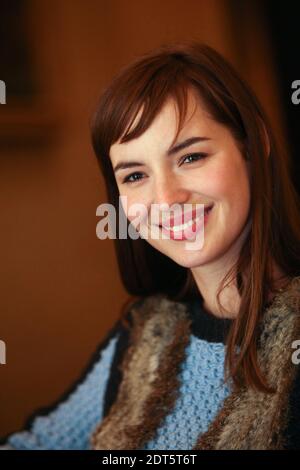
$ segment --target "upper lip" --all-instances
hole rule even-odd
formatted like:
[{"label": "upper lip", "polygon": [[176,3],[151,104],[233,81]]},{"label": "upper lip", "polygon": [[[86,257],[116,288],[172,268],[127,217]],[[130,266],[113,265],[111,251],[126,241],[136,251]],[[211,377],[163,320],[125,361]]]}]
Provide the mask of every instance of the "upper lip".
[{"label": "upper lip", "polygon": [[[165,227],[173,227],[177,225],[181,225],[188,222],[193,219],[200,215],[201,212],[199,208],[198,209],[194,209],[191,211],[183,213],[177,216],[173,216],[167,219],[163,219],[159,226],[161,227],[162,225]],[[204,205],[204,211],[213,207],[213,204],[206,204],[208,205]]]}]

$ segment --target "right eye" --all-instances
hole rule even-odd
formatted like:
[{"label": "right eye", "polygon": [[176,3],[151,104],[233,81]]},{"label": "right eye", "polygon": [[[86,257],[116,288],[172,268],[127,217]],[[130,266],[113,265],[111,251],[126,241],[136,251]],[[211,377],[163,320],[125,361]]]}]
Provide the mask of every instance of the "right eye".
[{"label": "right eye", "polygon": [[139,180],[143,178],[139,178],[131,180],[130,178],[131,178],[137,175],[142,175],[142,173],[140,172],[135,172],[125,177],[122,183],[125,184],[130,184],[134,183]]}]

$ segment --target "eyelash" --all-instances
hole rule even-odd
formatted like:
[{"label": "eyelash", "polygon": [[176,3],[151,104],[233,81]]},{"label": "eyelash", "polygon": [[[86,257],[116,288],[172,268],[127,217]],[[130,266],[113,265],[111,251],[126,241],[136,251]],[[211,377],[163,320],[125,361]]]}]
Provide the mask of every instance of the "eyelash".
[{"label": "eyelash", "polygon": [[[180,158],[179,162],[183,161],[189,157],[201,157],[199,158],[198,158],[192,162],[191,163],[198,161],[205,158],[208,155],[205,153],[201,153],[197,152],[199,153],[193,153],[186,155],[181,159]],[[133,181],[131,181],[128,179],[135,175],[140,175],[143,173],[139,172],[134,172],[127,176],[126,176],[122,182],[122,183],[127,184],[133,184],[143,178],[139,178]]]}]

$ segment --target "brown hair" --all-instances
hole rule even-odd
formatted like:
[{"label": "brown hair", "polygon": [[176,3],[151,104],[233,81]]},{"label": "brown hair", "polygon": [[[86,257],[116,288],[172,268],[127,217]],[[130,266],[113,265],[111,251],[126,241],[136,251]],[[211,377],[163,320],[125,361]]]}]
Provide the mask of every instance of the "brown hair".
[{"label": "brown hair", "polygon": [[[240,309],[227,338],[226,369],[237,387],[245,385],[270,393],[274,391],[267,383],[259,367],[257,358],[258,330],[269,292],[275,292],[271,261],[275,262],[288,277],[299,276],[300,256],[300,204],[290,176],[291,167],[289,157],[283,149],[279,152],[269,122],[254,93],[233,68],[219,53],[207,45],[190,41],[165,45],[138,58],[120,71],[103,93],[92,121],[92,142],[105,182],[109,201],[118,210],[118,200],[119,194],[109,154],[111,145],[122,137],[121,142],[125,142],[141,135],[149,126],[168,98],[173,97],[179,109],[179,123],[175,141],[185,119],[187,107],[187,91],[191,87],[196,90],[213,118],[231,131],[241,149],[243,157],[251,159],[251,228],[240,253],[238,261],[225,276],[218,292],[217,299],[220,309],[219,295],[228,283],[236,282],[241,298]],[[160,292],[172,299],[186,301],[200,295],[190,270],[180,266],[154,248],[143,239],[120,239],[115,240],[120,275],[125,287],[131,295],[143,296]],[[141,116],[134,128],[130,130],[138,112],[142,109]]]}]

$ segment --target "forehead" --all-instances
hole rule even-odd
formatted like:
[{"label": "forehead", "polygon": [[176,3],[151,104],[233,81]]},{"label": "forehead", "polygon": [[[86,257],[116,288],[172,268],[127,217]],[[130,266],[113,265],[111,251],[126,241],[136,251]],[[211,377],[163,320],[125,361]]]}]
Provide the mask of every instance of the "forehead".
[{"label": "forehead", "polygon": [[[152,146],[164,144],[167,149],[174,140],[178,128],[179,118],[179,111],[177,103],[173,97],[169,97],[158,114],[156,116],[151,124],[142,135],[127,142],[120,143],[121,138],[110,147],[110,156],[113,162],[118,155],[127,156],[132,155],[135,150],[140,152],[141,146],[152,144]],[[187,94],[187,107],[184,121],[178,136],[178,140],[182,136],[189,134],[194,131],[197,131],[199,135],[206,135],[213,124],[213,121],[203,102],[198,94],[190,87]],[[130,129],[133,129],[139,121],[143,108],[141,108],[138,113]]]}]

